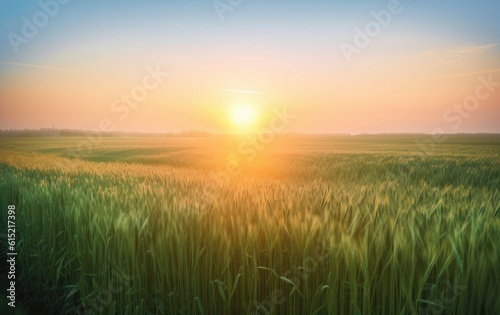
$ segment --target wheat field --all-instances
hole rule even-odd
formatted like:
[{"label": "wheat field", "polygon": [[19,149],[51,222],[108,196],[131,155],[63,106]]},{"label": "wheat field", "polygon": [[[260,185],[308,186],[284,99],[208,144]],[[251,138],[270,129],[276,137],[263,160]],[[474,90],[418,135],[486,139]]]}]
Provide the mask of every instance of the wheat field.
[{"label": "wheat field", "polygon": [[[51,314],[470,314],[499,314],[500,307],[500,136],[450,136],[446,142],[424,150],[414,143],[419,136],[279,136],[250,162],[235,154],[240,138],[220,135],[208,138],[108,137],[83,155],[68,157],[68,148],[76,148],[82,137],[0,138],[0,201],[3,210],[10,204],[16,204],[20,302],[26,313]],[[239,161],[240,170],[236,175],[227,171],[228,156]],[[7,215],[1,215],[3,234]],[[6,247],[2,241],[2,252],[5,258]]]}]

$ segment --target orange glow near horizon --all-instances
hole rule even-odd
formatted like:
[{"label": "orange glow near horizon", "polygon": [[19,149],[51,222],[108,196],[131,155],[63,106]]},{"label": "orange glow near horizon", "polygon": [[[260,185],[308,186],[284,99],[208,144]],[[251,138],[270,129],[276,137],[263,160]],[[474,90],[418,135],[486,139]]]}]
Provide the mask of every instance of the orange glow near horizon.
[{"label": "orange glow near horizon", "polygon": [[[231,78],[231,72],[217,74],[220,78],[208,84],[210,74],[199,74],[193,69],[186,69],[182,75],[168,77],[142,101],[132,105],[122,104],[112,109],[112,103],[123,95],[130,94],[136,86],[141,84],[146,71],[139,68],[125,75],[102,72],[97,70],[81,68],[66,71],[24,68],[5,76],[1,79],[3,90],[1,96],[3,105],[0,109],[2,128],[36,128],[49,127],[77,129],[95,129],[102,118],[110,118],[118,130],[165,132],[195,129],[199,130],[233,132],[255,132],[268,120],[267,109],[262,112],[261,107],[267,108],[287,106],[297,117],[286,132],[336,132],[359,133],[388,132],[430,132],[437,127],[449,132],[470,132],[479,131],[494,132],[500,117],[500,89],[481,102],[477,110],[463,118],[464,122],[459,130],[454,130],[443,118],[444,113],[475,93],[481,76],[485,79],[491,77],[494,82],[500,82],[500,72],[475,74],[470,67],[461,67],[461,71],[441,68],[438,61],[426,58],[427,69],[420,68],[425,64],[410,64],[405,60],[395,61],[384,66],[357,67],[353,70],[346,70],[330,73],[310,71],[311,80],[284,74],[260,85],[268,93],[260,95],[224,92],[216,92],[228,86],[226,78]],[[235,85],[243,90],[252,88],[255,84]],[[248,76],[249,82],[258,82],[259,76]],[[487,68],[488,63],[484,60],[479,66]],[[200,77],[199,81],[192,81],[191,77]],[[410,76],[408,72],[418,73]]]},{"label": "orange glow near horizon", "polygon": [[[418,24],[421,34],[401,34],[396,26],[388,28],[348,64],[338,45],[353,31],[337,20],[316,21],[308,27],[286,20],[288,28],[276,23],[274,17],[267,21],[269,29],[245,20],[234,21],[234,25],[207,18],[206,24],[175,22],[183,27],[157,31],[158,22],[143,15],[144,30],[131,32],[128,25],[117,23],[120,27],[98,31],[90,27],[83,30],[68,22],[68,30],[53,28],[53,41],[33,40],[18,57],[5,54],[0,60],[0,129],[25,128],[96,129],[103,118],[111,120],[117,131],[161,132],[177,132],[185,130],[237,133],[257,132],[266,126],[271,118],[272,108],[284,108],[297,117],[282,132],[331,133],[393,133],[431,132],[438,127],[448,133],[500,132],[500,87],[495,86],[473,111],[462,112],[459,108],[468,97],[474,96],[481,79],[500,83],[500,46],[490,39],[458,38],[434,35],[434,30]],[[334,30],[336,23],[345,28],[341,34],[323,30]],[[151,74],[151,69],[166,73],[157,83],[158,74]],[[170,37],[163,43],[158,42],[160,35]],[[458,119],[462,124],[455,128]]]}]

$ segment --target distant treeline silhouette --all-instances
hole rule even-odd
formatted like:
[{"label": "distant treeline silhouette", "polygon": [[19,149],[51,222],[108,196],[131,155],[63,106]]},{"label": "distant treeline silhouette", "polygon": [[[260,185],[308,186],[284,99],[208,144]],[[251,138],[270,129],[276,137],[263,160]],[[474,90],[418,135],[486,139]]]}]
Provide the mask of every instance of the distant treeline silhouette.
[{"label": "distant treeline silhouette", "polygon": [[131,132],[120,131],[110,132],[105,132],[89,130],[60,129],[48,128],[41,128],[39,129],[20,129],[0,130],[0,136],[6,136],[13,137],[11,136],[28,137],[78,137],[90,135],[101,134],[106,137],[125,137],[134,136],[157,137],[181,137],[202,138],[211,137],[211,132],[193,130],[185,131],[178,133],[165,133]]}]

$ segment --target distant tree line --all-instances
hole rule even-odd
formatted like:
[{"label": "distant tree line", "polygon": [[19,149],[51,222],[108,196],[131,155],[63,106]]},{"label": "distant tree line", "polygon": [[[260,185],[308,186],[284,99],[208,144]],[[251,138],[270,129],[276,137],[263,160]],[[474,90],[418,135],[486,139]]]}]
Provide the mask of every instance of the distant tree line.
[{"label": "distant tree line", "polygon": [[[97,131],[87,130],[61,129],[47,128],[42,128],[38,129],[18,129],[0,130],[0,136],[9,137],[17,137],[15,136],[24,137],[81,137],[97,133]],[[179,137],[202,138],[211,137],[212,133],[204,131],[188,130],[190,131],[183,131],[179,133],[160,133],[128,132],[122,132],[118,131],[114,132],[99,132],[106,137],[129,137],[134,136],[157,137]]]}]

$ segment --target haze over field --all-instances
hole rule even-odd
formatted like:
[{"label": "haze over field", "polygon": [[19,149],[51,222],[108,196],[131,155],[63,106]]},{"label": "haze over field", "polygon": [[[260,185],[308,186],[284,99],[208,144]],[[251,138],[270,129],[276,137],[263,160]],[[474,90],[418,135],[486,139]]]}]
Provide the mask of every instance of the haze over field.
[{"label": "haze over field", "polygon": [[[0,203],[16,203],[18,243],[17,264],[21,270],[37,270],[22,273],[17,281],[17,306],[30,310],[25,314],[77,314],[81,312],[112,314],[399,314],[456,314],[499,314],[500,252],[497,247],[500,231],[500,136],[451,136],[445,144],[435,145],[433,150],[419,152],[415,141],[429,140],[424,136],[349,136],[339,137],[311,135],[298,137],[280,136],[251,161],[242,163],[238,173],[226,172],[225,148],[237,146],[238,140],[225,136],[197,139],[153,137],[107,138],[88,155],[68,159],[66,148],[77,146],[82,137],[0,137]],[[5,216],[1,216],[0,225],[6,227]]]},{"label": "haze over field", "polygon": [[353,315],[500,314],[500,1],[457,1],[385,0],[364,1],[302,0],[83,1],[59,0],[19,1],[0,1],[0,181],[0,279],[0,314],[148,314],[276,314]]},{"label": "haze over field", "polygon": [[53,127],[60,128],[98,129],[102,119],[110,119],[115,130],[160,132],[193,129],[221,132],[258,131],[268,120],[273,108],[285,106],[296,118],[285,131],[365,133],[396,132],[431,132],[438,128],[447,133],[482,132],[500,132],[500,45],[498,15],[500,4],[496,1],[399,1],[342,2],[338,1],[261,1],[234,1],[232,6],[222,1],[153,1],[148,3],[108,1],[71,1],[66,4],[50,1],[45,4],[7,1],[0,4],[0,24],[3,34],[0,56],[0,129]]}]

